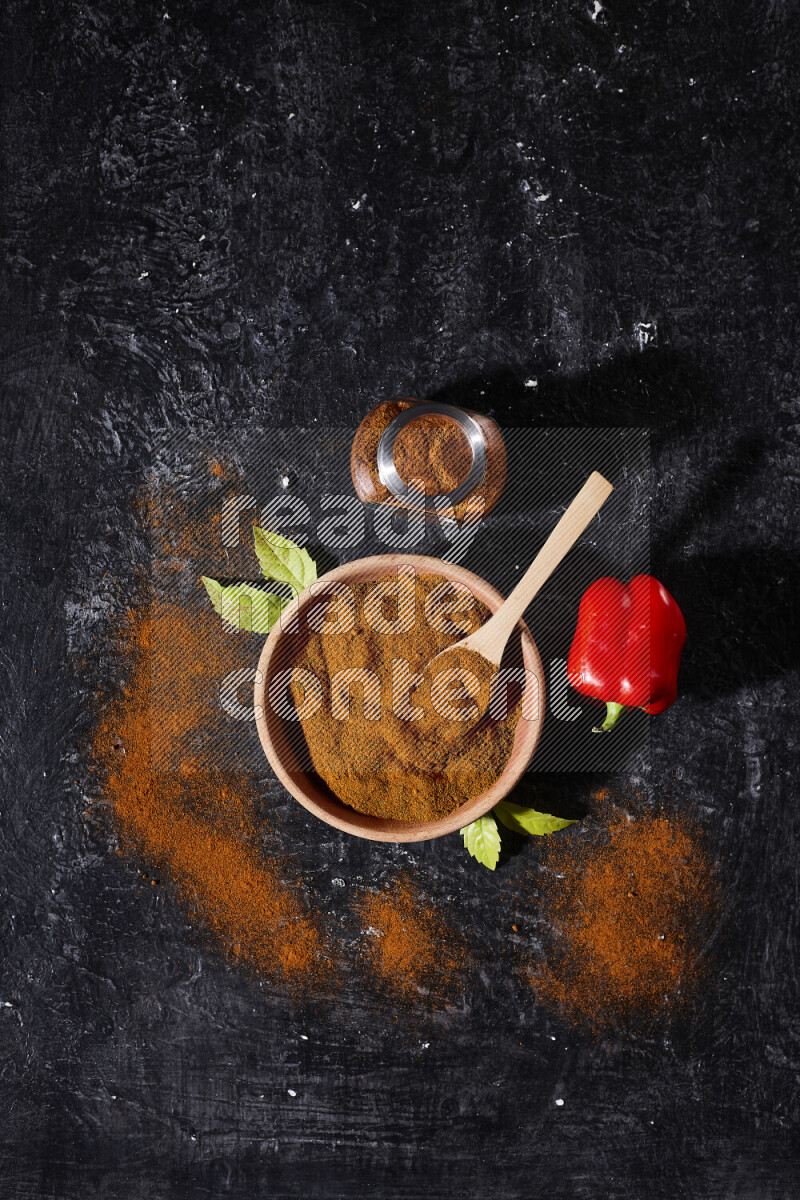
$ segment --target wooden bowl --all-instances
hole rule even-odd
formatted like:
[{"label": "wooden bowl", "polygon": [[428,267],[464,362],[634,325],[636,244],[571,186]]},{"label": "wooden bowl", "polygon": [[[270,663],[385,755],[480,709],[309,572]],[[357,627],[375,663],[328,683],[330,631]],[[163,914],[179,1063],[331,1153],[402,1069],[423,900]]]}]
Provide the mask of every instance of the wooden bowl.
[{"label": "wooden bowl", "polygon": [[319,598],[318,584],[336,582],[350,584],[394,575],[400,566],[413,566],[419,575],[435,574],[468,587],[475,597],[494,613],[505,598],[486,581],[462,567],[430,557],[401,554],[391,554],[354,560],[329,572],[292,602],[269,634],[259,660],[254,695],[257,728],[264,752],[280,781],[303,807],[331,826],[366,839],[390,842],[414,842],[432,839],[456,831],[485,814],[510,792],[527,768],[539,741],[545,710],[544,672],[538,650],[526,624],[518,622],[523,665],[538,679],[539,699],[535,717],[519,719],[509,761],[493,786],[465,803],[453,812],[433,821],[402,821],[375,817],[353,810],[334,797],[322,783],[303,770],[288,735],[287,722],[273,710],[267,700],[268,687],[281,661],[281,647],[292,617]]}]

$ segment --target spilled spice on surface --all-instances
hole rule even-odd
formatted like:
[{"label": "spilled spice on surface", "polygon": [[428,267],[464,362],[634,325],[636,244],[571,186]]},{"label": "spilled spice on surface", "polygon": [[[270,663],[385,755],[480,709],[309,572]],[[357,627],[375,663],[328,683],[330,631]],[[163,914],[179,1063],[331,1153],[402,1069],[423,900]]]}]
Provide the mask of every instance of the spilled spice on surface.
[{"label": "spilled spice on surface", "polygon": [[207,606],[198,585],[199,566],[219,551],[218,516],[198,525],[189,506],[171,491],[152,487],[142,499],[138,509],[153,543],[153,598],[124,614],[113,634],[126,687],[101,708],[92,736],[93,765],[122,851],[144,860],[175,893],[192,918],[218,939],[228,957],[276,981],[318,980],[323,975],[326,955],[319,927],[304,901],[303,889],[280,858],[264,856],[260,847],[262,829],[256,817],[257,798],[250,778],[239,769],[238,739],[231,736],[231,720],[220,707],[220,681],[231,672],[253,664],[253,641],[227,633]]},{"label": "spilled spice on surface", "polygon": [[568,1020],[598,1032],[623,1022],[631,1026],[677,1010],[694,994],[702,976],[700,958],[710,931],[717,900],[717,879],[699,828],[684,815],[629,814],[613,810],[608,817],[602,843],[590,845],[577,836],[548,840],[542,886],[543,915],[554,937],[545,963],[529,975],[540,1000],[557,1008]]},{"label": "spilled spice on surface", "polygon": [[387,890],[366,895],[357,907],[365,933],[365,950],[367,965],[395,997],[410,999],[425,995],[434,1003],[453,998],[463,983],[465,949],[461,937],[449,924],[442,909],[427,902],[410,875],[406,873],[398,877]]},{"label": "spilled spice on surface", "polygon": [[[186,652],[193,624],[181,610],[167,607],[161,609],[156,623],[147,609],[129,612],[122,643],[129,680],[122,694],[104,709],[93,736],[94,757],[123,851],[140,855],[172,883],[190,914],[219,937],[229,956],[272,978],[291,979],[319,974],[322,958],[322,942],[318,929],[303,905],[299,889],[286,879],[283,863],[260,855],[251,784],[243,776],[200,767],[189,757],[181,770],[154,769],[154,747],[159,761],[173,746],[178,749],[199,719],[191,672],[181,676],[182,655],[173,657],[177,638]],[[173,693],[153,689],[153,667],[166,652],[170,659],[161,663],[163,684],[167,682],[170,662],[174,664]]]}]

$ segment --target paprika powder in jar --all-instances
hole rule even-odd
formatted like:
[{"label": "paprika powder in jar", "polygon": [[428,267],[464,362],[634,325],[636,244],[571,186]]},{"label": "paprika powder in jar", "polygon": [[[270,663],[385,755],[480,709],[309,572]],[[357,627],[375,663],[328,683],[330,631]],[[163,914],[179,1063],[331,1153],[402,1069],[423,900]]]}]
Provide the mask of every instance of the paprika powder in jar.
[{"label": "paprika powder in jar", "polygon": [[425,512],[428,519],[437,520],[436,501],[451,508],[453,517],[461,519],[466,515],[484,516],[495,506],[503,490],[506,476],[506,453],[502,435],[496,423],[485,415],[449,404],[400,397],[376,404],[358,426],[351,450],[351,474],[357,495],[365,503],[406,505],[412,481],[420,481],[425,495]]}]

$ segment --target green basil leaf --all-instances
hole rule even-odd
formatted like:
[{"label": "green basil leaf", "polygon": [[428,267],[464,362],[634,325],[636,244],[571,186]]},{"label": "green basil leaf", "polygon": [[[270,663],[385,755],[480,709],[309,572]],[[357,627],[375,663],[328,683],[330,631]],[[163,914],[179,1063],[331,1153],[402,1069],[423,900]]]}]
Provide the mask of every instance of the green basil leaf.
[{"label": "green basil leaf", "polygon": [[226,623],[240,630],[263,634],[267,634],[278,619],[282,611],[290,602],[289,598],[265,591],[255,584],[239,583],[223,587],[218,581],[202,576],[202,580],[214,608]]},{"label": "green basil leaf", "polygon": [[316,565],[306,550],[299,547],[289,540],[276,533],[254,526],[255,549],[264,577],[269,580],[287,583],[296,594],[302,591],[317,578]]},{"label": "green basil leaf", "polygon": [[501,843],[500,834],[493,816],[489,814],[473,822],[459,831],[463,837],[465,847],[472,856],[483,865],[492,870],[496,868],[499,859]]},{"label": "green basil leaf", "polygon": [[221,615],[221,607],[223,587],[219,582],[208,577],[202,576],[201,578],[211,601],[212,605],[217,613]]},{"label": "green basil leaf", "polygon": [[493,811],[502,823],[509,829],[515,832],[529,835],[542,836],[558,831],[576,822],[572,820],[559,818],[548,814],[539,812],[532,808],[521,806],[502,800]]}]

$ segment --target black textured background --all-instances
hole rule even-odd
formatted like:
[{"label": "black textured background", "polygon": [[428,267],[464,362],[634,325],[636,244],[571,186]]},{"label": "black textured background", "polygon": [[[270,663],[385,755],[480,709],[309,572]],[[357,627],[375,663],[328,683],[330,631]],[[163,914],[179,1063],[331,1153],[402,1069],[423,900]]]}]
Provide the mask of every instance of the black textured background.
[{"label": "black textured background", "polygon": [[[796,765],[798,424],[797,5],[779,0],[435,2],[92,3],[9,2],[5,8],[2,115],[5,291],[3,534],[2,937],[0,1195],[18,1198],[349,1197],[660,1198],[759,1200],[797,1195],[799,1049]],[[592,1042],[537,1007],[509,970],[508,894],[539,853],[533,845],[493,876],[468,862],[453,838],[403,851],[314,836],[288,799],[277,800],[283,838],[301,849],[322,905],[333,895],[330,878],[381,878],[412,857],[433,894],[483,918],[475,968],[459,1005],[434,1015],[400,1012],[346,984],[338,997],[301,1005],[244,977],[195,936],[165,893],[149,894],[87,821],[82,744],[94,680],[75,664],[131,597],[137,524],[130,501],[164,432],[253,428],[354,423],[376,398],[400,393],[472,400],[509,424],[649,425],[654,477],[652,566],[683,604],[690,630],[679,705],[653,725],[650,772],[637,788],[703,818],[726,883],[709,990],[682,1025]],[[588,797],[591,780],[573,779],[568,795]]]}]

